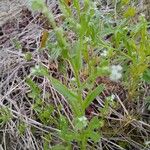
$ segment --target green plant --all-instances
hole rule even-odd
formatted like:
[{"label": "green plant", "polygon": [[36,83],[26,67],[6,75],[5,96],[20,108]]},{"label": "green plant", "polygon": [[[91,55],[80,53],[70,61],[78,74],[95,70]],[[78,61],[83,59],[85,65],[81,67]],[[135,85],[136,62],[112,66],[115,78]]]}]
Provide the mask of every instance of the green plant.
[{"label": "green plant", "polygon": [[11,112],[10,111],[7,107],[3,108],[5,107],[0,107],[0,126],[2,126],[11,120],[12,116]]},{"label": "green plant", "polygon": [[[99,35],[100,31],[97,29],[100,27],[100,23],[98,19],[99,18],[95,19],[95,8],[92,2],[88,1],[85,1],[84,7],[82,12],[80,12],[80,8],[79,3],[78,1],[74,1],[74,6],[77,10],[79,15],[75,18],[74,18],[71,13],[71,9],[66,4],[64,1],[61,1],[60,4],[63,12],[66,18],[66,21],[69,22],[69,27],[76,33],[78,38],[72,46],[66,40],[64,35],[63,34],[63,30],[61,27],[57,27],[53,17],[52,13],[48,11],[47,7],[42,2],[38,3],[34,2],[33,4],[34,8],[39,9],[43,9],[41,10],[49,20],[54,30],[59,47],[61,51],[62,58],[66,59],[69,63],[74,73],[74,76],[76,80],[77,84],[76,95],[70,92],[70,96],[74,97],[74,99],[78,99],[81,108],[83,102],[82,97],[82,91],[87,81],[87,80],[83,83],[81,83],[80,79],[80,75],[83,69],[87,66],[88,68],[88,73],[89,77],[88,80],[94,80],[90,82],[94,82],[96,78],[104,72],[105,74],[108,70],[105,71],[103,67],[107,67],[105,66],[109,64],[103,64],[105,65],[100,67],[98,66],[95,69],[95,65],[100,65],[102,64],[96,64],[97,54],[94,54],[94,49],[97,48],[97,43],[100,39]],[[101,91],[101,84],[99,88],[98,86],[95,91],[96,94],[93,94],[92,98],[90,99],[94,99],[96,97],[94,95],[98,95],[97,91]],[[52,83],[54,80],[54,84],[60,84],[60,83],[51,77],[49,77]],[[64,85],[61,93],[64,95],[67,90],[68,90]],[[75,20],[77,20],[77,25],[75,25]],[[89,54],[89,49],[91,50],[91,54]],[[44,75],[48,76],[46,72],[46,74],[42,73]],[[97,26],[94,25],[97,24]],[[87,103],[88,99],[86,102]],[[88,105],[90,104],[85,104]],[[86,107],[88,106],[83,106]]]},{"label": "green plant", "polygon": [[29,78],[27,78],[26,81],[27,83],[30,87],[31,88],[31,92],[27,94],[29,95],[28,96],[34,100],[35,101],[33,105],[32,106],[33,109],[38,117],[43,123],[47,125],[51,124],[55,124],[56,123],[55,118],[53,115],[54,109],[53,105],[47,104],[45,103],[41,96],[41,89],[36,85],[34,81],[33,81]]},{"label": "green plant", "polygon": [[148,31],[147,32],[148,26],[148,22],[143,18],[145,17],[141,16],[141,22],[140,22],[136,25],[131,25],[133,26],[128,25],[130,21],[126,20],[123,24],[118,25],[115,30],[114,37],[113,35],[113,40],[115,44],[115,48],[116,48],[119,61],[121,60],[125,71],[125,76],[124,80],[127,86],[127,88],[129,91],[129,99],[131,99],[137,94],[136,92],[141,81],[143,75],[147,75],[145,74],[148,70],[150,61],[150,53],[149,48],[150,50],[150,45],[149,43],[150,39]]},{"label": "green plant", "polygon": [[[73,1],[72,7],[67,5],[66,1],[60,0],[59,4],[64,18],[64,24],[58,27],[55,21],[53,14],[48,9],[42,0],[39,1],[35,0],[33,3],[33,9],[40,11],[48,18],[49,23],[52,27],[55,35],[54,42],[56,44],[47,43],[49,50],[49,56],[53,51],[57,51],[55,59],[59,57],[68,65],[69,65],[73,74],[72,80],[68,81],[69,85],[60,81],[52,76],[49,71],[42,63],[33,68],[32,67],[31,75],[43,76],[47,78],[54,89],[66,99],[71,109],[71,112],[73,116],[71,124],[63,114],[58,110],[58,120],[52,114],[54,108],[50,106],[45,106],[44,102],[41,96],[41,90],[31,79],[27,79],[27,82],[31,89],[30,97],[35,100],[34,109],[38,117],[44,124],[48,125],[52,119],[55,125],[59,130],[58,134],[64,143],[58,145],[54,145],[53,149],[64,149],[66,144],[66,148],[70,149],[73,142],[77,143],[83,150],[87,148],[89,139],[96,143],[101,139],[101,133],[100,129],[104,126],[104,119],[109,111],[109,107],[115,104],[108,98],[104,103],[104,107],[99,112],[102,114],[97,117],[93,117],[90,121],[86,116],[86,110],[96,98],[104,89],[104,85],[102,84],[95,86],[95,80],[99,77],[110,76],[110,79],[115,79],[110,75],[119,76],[114,80],[116,81],[123,76],[123,80],[129,92],[127,97],[132,100],[134,97],[141,81],[142,75],[146,80],[145,73],[149,66],[149,58],[150,52],[148,51],[150,47],[149,42],[149,35],[147,31],[147,21],[141,16],[141,22],[133,26],[128,25],[135,13],[135,9],[133,7],[129,7],[127,11],[124,15],[122,21],[115,21],[116,25],[109,24],[109,20],[104,20],[100,19],[100,13],[97,11],[96,4],[88,0],[84,0],[82,4],[78,0]],[[67,31],[70,31],[75,34],[75,40],[71,43],[66,35]],[[112,33],[112,38],[108,41],[103,40],[105,36],[111,35]],[[110,64],[121,64],[116,67],[110,67]],[[118,71],[113,72],[110,68],[119,68]],[[83,95],[83,91],[87,91],[86,95]],[[122,76],[122,67],[124,73]],[[65,32],[64,28],[68,30]]]},{"label": "green plant", "polygon": [[[109,63],[103,60],[101,63],[97,62],[98,58],[97,53],[93,50],[99,48],[98,42],[102,42],[99,40],[101,39],[100,34],[99,28],[101,24],[95,13],[96,10],[93,2],[88,1],[84,1],[84,6],[82,12],[78,1],[74,1],[73,4],[74,7],[77,11],[77,16],[73,16],[71,8],[63,1],[60,2],[61,9],[66,19],[65,21],[69,24],[67,28],[71,30],[76,34],[77,38],[73,44],[68,42],[64,34],[63,28],[57,26],[55,22],[54,18],[51,12],[47,8],[42,1],[34,1],[33,8],[37,10],[41,10],[45,16],[49,19],[49,21],[52,26],[56,36],[57,46],[61,52],[61,56],[64,60],[68,62],[73,71],[75,80],[74,82],[70,82],[72,89],[70,89],[59,81],[50,75],[47,69],[41,65],[36,67],[37,68],[32,69],[32,74],[40,76],[45,76],[57,91],[65,97],[69,104],[74,117],[73,120],[73,125],[75,127],[71,129],[67,124],[60,123],[61,127],[60,126],[61,131],[60,135],[65,141],[70,143],[75,140],[81,144],[82,149],[86,149],[87,142],[90,137],[96,143],[100,138],[100,134],[94,130],[99,128],[103,126],[102,120],[94,117],[91,121],[88,121],[84,114],[86,110],[92,102],[103,90],[104,86],[101,84],[95,87],[95,82],[96,78],[102,75],[108,74],[108,65]],[[36,92],[32,94],[32,98],[37,99],[36,101],[41,101],[39,97],[40,97],[40,90],[38,90],[32,81],[28,79],[28,83],[33,91]],[[80,79],[84,69],[88,70],[87,71],[87,77],[82,81]],[[82,94],[85,89],[89,91],[85,99]],[[60,119],[63,117],[60,115]]]},{"label": "green plant", "polygon": [[24,122],[20,122],[18,126],[18,130],[20,135],[24,135],[24,134],[26,130],[27,126]]}]

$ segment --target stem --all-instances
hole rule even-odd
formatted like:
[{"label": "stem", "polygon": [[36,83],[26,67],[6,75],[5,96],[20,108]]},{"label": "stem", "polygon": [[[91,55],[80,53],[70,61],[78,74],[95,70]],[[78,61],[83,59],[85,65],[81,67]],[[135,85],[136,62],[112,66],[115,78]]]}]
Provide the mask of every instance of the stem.
[{"label": "stem", "polygon": [[81,143],[81,148],[82,150],[86,150],[86,141],[84,136]]},{"label": "stem", "polygon": [[80,104],[80,110],[81,114],[79,115],[83,116],[84,114],[84,112],[82,108],[83,108],[83,104],[82,93],[81,81],[80,80],[79,72],[77,71],[76,70],[72,61],[70,57],[69,60],[69,61],[72,67],[75,77],[77,81],[77,86],[78,90],[77,88],[78,99],[79,97],[78,101]]}]

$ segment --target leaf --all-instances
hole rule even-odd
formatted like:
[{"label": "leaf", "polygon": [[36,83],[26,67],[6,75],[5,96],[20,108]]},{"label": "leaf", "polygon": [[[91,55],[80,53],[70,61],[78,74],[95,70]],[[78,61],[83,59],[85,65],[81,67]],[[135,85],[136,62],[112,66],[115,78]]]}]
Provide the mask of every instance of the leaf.
[{"label": "leaf", "polygon": [[81,107],[79,103],[78,102],[78,96],[70,90],[64,85],[59,81],[58,80],[53,78],[54,77],[49,77],[49,79],[54,88],[61,94],[63,95],[71,106],[73,111],[75,114],[75,115],[79,116],[81,114],[80,109],[81,111]]},{"label": "leaf", "polygon": [[27,52],[24,57],[25,57],[26,62],[27,61],[31,61],[32,59],[32,53],[31,52]]},{"label": "leaf", "polygon": [[121,0],[121,2],[124,6],[125,5],[129,4],[130,0]]},{"label": "leaf", "polygon": [[74,140],[77,140],[79,138],[78,133],[74,133],[74,132],[67,130],[69,131],[63,132],[60,133],[61,138],[63,138],[66,142],[70,142]]},{"label": "leaf", "polygon": [[[71,3],[71,1],[68,0],[66,0],[66,2],[64,0],[60,0],[59,7],[60,7],[60,9],[61,9],[62,13],[66,18],[69,18],[70,15],[72,14],[71,10],[69,6],[70,6]],[[68,3],[66,4],[66,3]],[[68,5],[69,4],[69,5]]]},{"label": "leaf", "polygon": [[93,142],[98,142],[100,140],[101,136],[101,134],[97,132],[94,132],[94,131],[90,133],[90,136],[91,140],[95,141]]},{"label": "leaf", "polygon": [[73,3],[74,7],[76,8],[79,13],[80,10],[80,5],[78,0],[74,0]]},{"label": "leaf", "polygon": [[0,107],[0,128],[2,124],[3,125],[11,120],[12,116],[11,111],[6,107]]},{"label": "leaf", "polygon": [[77,97],[77,96],[64,85],[59,81],[58,80],[53,78],[53,77],[48,78],[50,79],[51,83],[57,91],[61,94],[66,98],[70,100],[68,101],[72,100],[70,101],[76,101]]},{"label": "leaf", "polygon": [[66,147],[60,144],[57,145],[52,147],[51,150],[66,150]]},{"label": "leaf", "polygon": [[73,54],[72,59],[74,66],[76,72],[80,71],[80,70],[82,66],[82,57],[81,53],[82,49],[82,43],[83,42],[79,41],[76,43],[72,56]]},{"label": "leaf", "polygon": [[36,66],[34,67],[36,68],[31,68],[31,74],[34,75],[43,76],[47,76],[45,77],[49,76],[48,70],[43,66],[42,65],[38,65]]},{"label": "leaf", "polygon": [[62,51],[62,55],[64,58],[68,58],[69,53],[68,52],[68,44],[65,37],[64,36],[63,29],[60,27],[56,27],[54,31],[55,31],[55,33],[57,40],[58,44]]},{"label": "leaf", "polygon": [[124,14],[125,19],[126,18],[135,16],[136,11],[134,7],[129,7],[125,13]]},{"label": "leaf", "polygon": [[88,127],[85,132],[87,138],[91,138],[94,142],[98,142],[101,136],[100,132],[99,134],[98,131],[94,131],[97,129],[103,126],[104,125],[104,121],[102,119],[98,119],[98,117],[93,117],[91,121],[89,123]]},{"label": "leaf", "polygon": [[18,40],[14,38],[12,41],[16,49],[18,50],[22,49],[22,45],[21,44]]},{"label": "leaf", "polygon": [[89,124],[88,129],[88,130],[93,131],[91,130],[97,129],[103,126],[104,125],[104,121],[102,119],[98,119],[98,117],[93,117]]},{"label": "leaf", "polygon": [[104,90],[104,87],[101,83],[99,86],[94,89],[94,90],[89,93],[88,94],[84,101],[83,106],[84,109],[86,109],[97,96]]},{"label": "leaf", "polygon": [[67,120],[65,116],[61,115],[60,116],[60,123],[59,121],[60,125],[59,123],[60,129],[60,130],[67,131],[68,129],[68,125],[69,127]]},{"label": "leaf", "polygon": [[61,114],[59,124],[61,132],[59,133],[60,137],[66,141],[70,142],[74,140],[74,139],[78,139],[78,133],[76,132],[70,131],[68,121],[66,117],[62,115]]},{"label": "leaf", "polygon": [[32,8],[33,10],[37,10],[42,11],[45,6],[45,4],[43,0],[32,0]]},{"label": "leaf", "polygon": [[30,87],[31,91],[30,96],[34,99],[41,97],[40,96],[41,90],[34,81],[32,81],[29,77],[28,79],[27,77],[26,82]]},{"label": "leaf", "polygon": [[150,69],[148,69],[143,73],[143,77],[144,81],[147,81],[145,82],[150,83]]}]

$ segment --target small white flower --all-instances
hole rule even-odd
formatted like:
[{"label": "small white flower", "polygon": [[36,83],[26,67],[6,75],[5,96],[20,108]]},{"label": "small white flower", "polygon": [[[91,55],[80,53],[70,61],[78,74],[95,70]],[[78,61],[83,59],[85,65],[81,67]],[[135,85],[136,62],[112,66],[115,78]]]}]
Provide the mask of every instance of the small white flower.
[{"label": "small white flower", "polygon": [[118,81],[122,76],[122,72],[121,74],[122,68],[120,65],[113,65],[111,66],[111,70],[110,79],[113,81]]},{"label": "small white flower", "polygon": [[112,74],[111,72],[110,79],[113,81],[118,81],[122,76],[122,74],[117,72],[113,72]]},{"label": "small white flower", "polygon": [[141,17],[145,17],[145,14],[141,13]]},{"label": "small white flower", "polygon": [[40,67],[39,65],[36,65],[35,68],[31,68],[31,74],[35,74]]},{"label": "small white flower", "polygon": [[122,67],[119,65],[112,65],[111,68],[112,70],[118,72],[122,70]]},{"label": "small white flower", "polygon": [[76,81],[76,79],[77,78],[73,77],[72,76],[71,81]]},{"label": "small white flower", "polygon": [[84,116],[81,117],[77,119],[82,122],[84,121],[87,121],[87,118]]},{"label": "small white flower", "polygon": [[91,40],[91,38],[89,37],[85,37],[85,42],[90,42]]},{"label": "small white flower", "polygon": [[145,141],[145,145],[150,145],[150,141]]},{"label": "small white flower", "polygon": [[36,65],[35,68],[38,69],[41,67],[38,65]]},{"label": "small white flower", "polygon": [[106,57],[108,53],[109,52],[105,50],[101,53],[101,57],[102,56]]},{"label": "small white flower", "polygon": [[134,55],[138,54],[135,52],[130,53],[133,55]]},{"label": "small white flower", "polygon": [[85,128],[87,126],[87,122],[88,122],[86,117],[84,116],[81,117],[77,119],[82,123],[82,124]]},{"label": "small white flower", "polygon": [[110,99],[111,99],[112,102],[115,98],[115,96],[116,95],[112,94]]}]

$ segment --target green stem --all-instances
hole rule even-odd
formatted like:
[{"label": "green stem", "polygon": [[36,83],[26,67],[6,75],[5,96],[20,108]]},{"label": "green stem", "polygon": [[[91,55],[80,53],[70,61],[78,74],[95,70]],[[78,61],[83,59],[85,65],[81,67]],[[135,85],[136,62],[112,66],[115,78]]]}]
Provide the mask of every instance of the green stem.
[{"label": "green stem", "polygon": [[72,67],[75,77],[77,81],[76,80],[77,84],[77,89],[78,87],[77,91],[78,97],[78,101],[80,104],[80,110],[81,114],[79,115],[83,116],[84,114],[84,112],[82,108],[83,108],[83,104],[82,93],[82,88],[80,78],[78,70],[77,72],[74,66],[73,61],[72,62],[71,58],[69,58],[69,61]]},{"label": "green stem", "polygon": [[83,138],[81,142],[81,148],[82,150],[86,150],[86,141],[84,137]]}]

